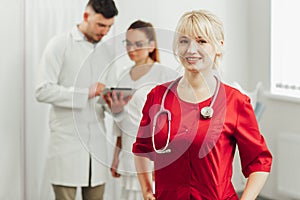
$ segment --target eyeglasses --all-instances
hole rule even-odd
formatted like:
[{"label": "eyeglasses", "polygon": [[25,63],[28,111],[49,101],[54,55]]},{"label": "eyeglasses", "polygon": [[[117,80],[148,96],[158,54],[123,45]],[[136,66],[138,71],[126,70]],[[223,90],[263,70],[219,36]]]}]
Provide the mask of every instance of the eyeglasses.
[{"label": "eyeglasses", "polygon": [[123,43],[126,47],[126,48],[130,49],[132,47],[135,49],[139,49],[146,48],[149,43],[150,42],[142,41],[137,41],[133,43],[127,40],[124,40]]}]

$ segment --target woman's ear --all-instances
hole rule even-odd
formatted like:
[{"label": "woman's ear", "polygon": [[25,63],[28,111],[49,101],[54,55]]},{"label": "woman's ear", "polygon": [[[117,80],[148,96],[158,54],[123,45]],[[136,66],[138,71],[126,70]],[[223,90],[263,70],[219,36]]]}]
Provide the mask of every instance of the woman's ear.
[{"label": "woman's ear", "polygon": [[220,44],[218,49],[217,50],[216,55],[219,56],[222,54],[222,49],[224,45],[224,41],[222,40],[220,40]]},{"label": "woman's ear", "polygon": [[223,48],[224,45],[224,41],[222,40],[220,40],[220,43]]}]

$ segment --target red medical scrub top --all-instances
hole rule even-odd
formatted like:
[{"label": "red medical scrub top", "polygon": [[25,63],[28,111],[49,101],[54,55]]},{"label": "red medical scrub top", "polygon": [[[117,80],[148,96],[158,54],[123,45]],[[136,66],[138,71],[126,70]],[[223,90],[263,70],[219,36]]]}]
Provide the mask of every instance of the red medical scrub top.
[{"label": "red medical scrub top", "polygon": [[[237,145],[241,159],[242,171],[245,177],[248,177],[252,172],[261,171],[269,172],[271,168],[272,156],[266,145],[265,141],[259,130],[252,106],[249,98],[230,86],[221,83],[218,95],[213,106],[214,113],[212,119],[203,119],[200,114],[201,107],[209,106],[212,100],[211,98],[199,103],[191,103],[181,100],[176,93],[177,83],[169,91],[163,106],[171,112],[171,132],[170,141],[168,148],[172,152],[159,154],[154,151],[152,140],[153,119],[155,115],[161,107],[162,96],[170,83],[155,87],[148,95],[143,110],[143,115],[137,137],[136,141],[133,145],[133,153],[138,156],[144,156],[154,161],[155,173],[155,195],[158,200],[234,200],[239,199],[231,182],[232,174],[232,163]],[[167,141],[168,128],[166,115],[161,115],[157,120],[157,124],[155,130],[155,145],[156,149],[160,149],[164,147]]]}]

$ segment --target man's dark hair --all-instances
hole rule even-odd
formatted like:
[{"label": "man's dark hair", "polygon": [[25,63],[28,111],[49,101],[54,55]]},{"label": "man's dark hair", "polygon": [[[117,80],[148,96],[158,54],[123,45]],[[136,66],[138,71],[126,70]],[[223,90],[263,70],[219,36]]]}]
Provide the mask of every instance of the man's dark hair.
[{"label": "man's dark hair", "polygon": [[96,13],[100,13],[101,14],[106,18],[111,18],[117,15],[118,13],[118,11],[113,0],[89,0],[87,6],[91,6]]}]

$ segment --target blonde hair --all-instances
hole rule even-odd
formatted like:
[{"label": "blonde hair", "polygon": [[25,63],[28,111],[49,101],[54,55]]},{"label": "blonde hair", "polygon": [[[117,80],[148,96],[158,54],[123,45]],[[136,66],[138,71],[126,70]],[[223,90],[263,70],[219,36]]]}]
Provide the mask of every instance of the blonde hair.
[{"label": "blonde hair", "polygon": [[183,35],[188,36],[194,39],[200,36],[204,39],[208,41],[215,49],[217,53],[214,62],[214,68],[217,68],[222,57],[223,57],[224,51],[223,53],[222,43],[224,40],[224,31],[223,24],[219,18],[215,15],[209,11],[205,10],[199,10],[195,11],[185,12],[181,17],[177,25],[176,31],[173,44],[173,51],[175,55],[177,55],[179,38]]}]

